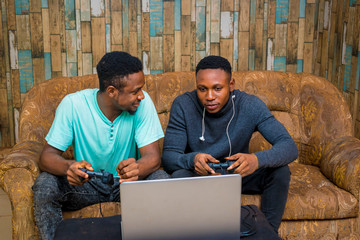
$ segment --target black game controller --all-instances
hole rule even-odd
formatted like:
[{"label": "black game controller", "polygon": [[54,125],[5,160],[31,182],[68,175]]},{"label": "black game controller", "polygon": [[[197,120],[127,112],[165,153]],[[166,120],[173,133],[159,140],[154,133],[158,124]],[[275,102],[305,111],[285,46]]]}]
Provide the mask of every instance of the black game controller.
[{"label": "black game controller", "polygon": [[[95,178],[93,179],[97,178],[101,180],[102,182],[103,183],[111,185],[115,184],[114,183],[114,179],[113,174],[112,174],[101,169],[100,172],[92,171],[88,170],[84,168],[80,168],[80,170],[81,170],[87,174],[89,174],[88,175],[90,179]],[[83,178],[79,178],[82,180],[83,180]]]},{"label": "black game controller", "polygon": [[220,163],[211,163],[213,162],[208,163],[209,167],[213,169],[216,173],[220,173],[221,175],[232,174],[234,171],[234,169],[228,171],[227,168],[232,165],[234,161],[226,160],[222,161],[218,162]]}]

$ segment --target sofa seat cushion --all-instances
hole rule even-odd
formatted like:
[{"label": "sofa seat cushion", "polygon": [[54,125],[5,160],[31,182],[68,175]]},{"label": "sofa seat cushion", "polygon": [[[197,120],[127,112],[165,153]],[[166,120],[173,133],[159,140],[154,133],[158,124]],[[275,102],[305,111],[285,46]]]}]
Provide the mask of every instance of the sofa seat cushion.
[{"label": "sofa seat cushion", "polygon": [[297,163],[292,163],[289,165],[291,173],[291,180],[286,210],[284,214],[284,219],[298,220],[299,219],[337,219],[355,217],[358,215],[358,199],[350,193],[338,187],[323,175],[318,167],[314,166]]},{"label": "sofa seat cushion", "polygon": [[[293,162],[289,166],[291,173],[291,179],[288,198],[286,208],[284,213],[283,220],[310,220],[333,219],[339,219],[344,218],[357,217],[358,207],[358,201],[352,194],[336,186],[323,175],[318,167]],[[72,212],[67,212],[63,214],[63,218],[101,216],[99,203],[80,210]],[[121,212],[119,203],[102,203],[101,207],[104,216],[109,216],[122,213]],[[242,195],[242,205],[255,204],[260,208],[261,195]]]},{"label": "sofa seat cushion", "polygon": [[[285,211],[283,216],[283,220],[294,220],[337,219],[353,217],[357,217],[358,211],[358,201],[352,194],[338,187],[323,175],[318,167],[294,162],[289,165],[291,173],[291,177],[288,198]],[[255,204],[260,207],[260,195],[242,195],[242,204]]]}]

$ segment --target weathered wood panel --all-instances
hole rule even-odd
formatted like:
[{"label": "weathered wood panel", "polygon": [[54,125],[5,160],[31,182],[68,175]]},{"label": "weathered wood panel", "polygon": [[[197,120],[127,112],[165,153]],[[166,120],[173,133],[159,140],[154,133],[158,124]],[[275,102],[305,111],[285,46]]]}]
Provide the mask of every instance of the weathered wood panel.
[{"label": "weathered wood panel", "polygon": [[0,87],[7,98],[6,109],[0,113],[1,136],[1,145],[14,144],[17,124],[14,120],[21,107],[21,101],[32,86],[53,77],[91,74],[96,72],[95,66],[106,51],[126,51],[142,59],[145,74],[174,71],[194,71],[198,61],[206,55],[221,55],[229,59],[234,71],[259,70],[273,70],[293,72],[309,72],[325,77],[343,92],[350,106],[354,119],[354,128],[358,137],[360,133],[359,93],[360,57],[360,1],[348,0],[258,0],[254,1],[242,0],[123,0],[119,1],[99,0],[28,0],[21,4],[8,0],[2,0],[1,4],[0,41]]}]

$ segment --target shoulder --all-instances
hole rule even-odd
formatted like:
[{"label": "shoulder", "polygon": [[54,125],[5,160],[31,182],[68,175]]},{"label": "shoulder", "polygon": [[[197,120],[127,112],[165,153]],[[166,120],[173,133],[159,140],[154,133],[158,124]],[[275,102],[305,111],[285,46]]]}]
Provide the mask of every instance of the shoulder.
[{"label": "shoulder", "polygon": [[261,115],[265,113],[267,114],[270,112],[266,104],[257,96],[250,94],[237,90],[236,90],[235,94],[235,98],[236,104],[241,111],[247,113],[245,114],[250,114]]},{"label": "shoulder", "polygon": [[245,105],[254,104],[265,105],[265,103],[257,96],[250,94],[247,93],[239,90],[234,90],[234,93],[236,97],[236,101],[241,104]]},{"label": "shoulder", "polygon": [[194,102],[196,98],[196,91],[191,91],[193,92],[186,92],[176,97],[173,102],[173,105],[189,106],[194,105]]},{"label": "shoulder", "polygon": [[72,102],[76,102],[83,99],[92,99],[95,93],[96,94],[98,90],[99,89],[86,89],[72,93],[69,94],[64,97],[64,100],[67,101]]}]

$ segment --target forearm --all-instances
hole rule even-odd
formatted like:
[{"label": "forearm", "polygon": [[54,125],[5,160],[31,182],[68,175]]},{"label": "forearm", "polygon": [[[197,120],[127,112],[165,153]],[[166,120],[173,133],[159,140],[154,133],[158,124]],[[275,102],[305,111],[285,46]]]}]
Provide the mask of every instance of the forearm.
[{"label": "forearm", "polygon": [[185,153],[174,150],[169,150],[164,148],[163,155],[162,157],[164,169],[169,172],[173,172],[180,169],[194,170],[194,161],[195,155],[199,152]]},{"label": "forearm", "polygon": [[39,168],[43,171],[45,171],[58,176],[65,176],[67,175],[67,171],[69,168],[71,164],[75,162],[75,160],[68,160],[64,159],[61,155],[55,154],[56,153],[43,152],[40,159],[39,164]]},{"label": "forearm", "polygon": [[143,179],[160,168],[160,157],[158,156],[146,156],[142,158],[141,158],[138,160],[137,161],[139,168],[139,179]]},{"label": "forearm", "polygon": [[298,150],[296,145],[292,139],[291,138],[287,138],[280,141],[273,145],[271,149],[263,151],[257,152],[254,154],[257,156],[258,160],[259,168],[264,167],[278,167],[286,165],[290,163],[295,160],[298,156]]}]

